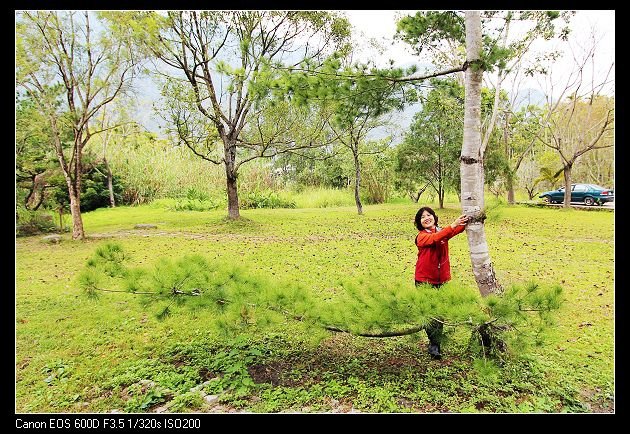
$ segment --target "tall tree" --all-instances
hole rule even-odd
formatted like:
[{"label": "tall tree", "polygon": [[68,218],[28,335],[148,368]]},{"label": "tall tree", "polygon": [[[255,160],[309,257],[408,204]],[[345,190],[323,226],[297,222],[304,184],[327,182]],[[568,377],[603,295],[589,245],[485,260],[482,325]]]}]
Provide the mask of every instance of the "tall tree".
[{"label": "tall tree", "polygon": [[[107,158],[108,152],[108,147],[115,135],[114,131],[118,125],[112,124],[112,115],[106,111],[105,106],[100,114],[97,125],[101,132],[102,152],[102,161],[105,173],[100,173],[106,178],[109,195],[109,199],[110,207],[114,208],[116,205],[116,201],[114,192],[113,177],[113,173]],[[97,166],[93,166],[95,170],[100,172]]]},{"label": "tall tree", "polygon": [[484,172],[483,161],[484,151],[481,134],[481,89],[483,74],[483,65],[481,61],[482,52],[482,32],[480,11],[466,11],[465,20],[467,68],[465,74],[465,93],[463,143],[460,160],[461,182],[461,203],[463,212],[469,216],[469,222],[466,226],[466,230],[473,271],[480,293],[484,296],[493,293],[501,292],[502,289],[496,277],[490,256],[485,234],[484,221],[486,217],[484,207]]},{"label": "tall tree", "polygon": [[[481,89],[484,71],[490,71],[496,67],[500,71],[507,69],[508,62],[518,56],[520,45],[506,45],[505,33],[494,33],[487,27],[483,33],[481,11],[466,11],[463,16],[454,10],[444,12],[419,12],[414,16],[407,16],[398,22],[398,35],[411,44],[419,55],[425,49],[434,49],[444,44],[444,41],[456,41],[465,46],[466,58],[461,68],[451,68],[435,74],[451,73],[464,70],[465,94],[464,134],[461,155],[461,199],[463,211],[471,218],[466,228],[474,275],[481,294],[485,295],[503,291],[496,278],[488,250],[483,222],[485,218],[484,205],[485,178],[484,167],[484,159],[486,151],[497,116],[496,107],[500,98],[500,78],[495,91],[495,106],[486,128],[486,135],[482,137]],[[535,17],[537,23],[545,29],[553,29],[551,21],[559,16],[555,13],[544,12]],[[486,19],[496,18],[496,12],[488,11],[483,13]],[[513,18],[511,12],[507,12],[502,18],[508,24]],[[546,37],[547,32],[534,34],[532,41],[539,37]],[[520,12],[521,18],[528,18],[528,14]],[[416,79],[414,74],[409,80]]]},{"label": "tall tree", "polygon": [[[279,141],[266,137],[263,141],[251,142],[245,138],[245,129],[251,127],[251,123],[263,118],[270,79],[275,75],[276,67],[295,65],[305,59],[318,59],[328,51],[343,44],[350,31],[347,20],[325,11],[179,11],[168,13],[164,20],[157,14],[136,14],[137,19],[146,22],[163,22],[157,37],[147,39],[152,52],[167,65],[183,74],[185,82],[193,94],[192,103],[203,119],[214,128],[197,131],[206,135],[193,134],[198,141],[207,143],[218,142],[222,147],[218,157],[208,157],[208,161],[224,165],[225,169],[229,219],[240,218],[237,181],[240,164],[253,158],[273,156],[279,147],[308,146],[312,143],[294,143],[284,135]],[[189,126],[180,123],[178,128],[185,133],[181,140],[191,140]],[[187,116],[192,112],[181,106],[179,114]],[[146,34],[143,27],[140,37]],[[244,149],[247,154],[242,161]]]},{"label": "tall tree", "polygon": [[459,192],[459,169],[458,158],[461,151],[463,107],[463,89],[454,80],[435,80],[433,84],[434,88],[429,92],[422,105],[422,109],[416,114],[408,132],[397,150],[397,169],[400,179],[407,185],[410,190],[416,191],[428,184],[437,194],[440,209],[444,207],[444,199],[446,191],[451,189]]},{"label": "tall tree", "polygon": [[378,128],[384,128],[390,123],[388,118],[394,111],[401,111],[407,103],[416,101],[416,92],[412,89],[406,89],[400,80],[404,71],[398,68],[378,69],[373,62],[351,64],[352,51],[334,53],[319,65],[307,59],[297,67],[285,72],[283,80],[276,85],[273,92],[276,98],[289,99],[296,105],[321,105],[332,114],[327,124],[338,144],[350,152],[354,169],[354,193],[358,214],[364,214],[360,196],[361,180],[361,155],[383,153],[388,144],[383,142],[380,147],[373,141],[371,147],[366,144],[369,134]]},{"label": "tall tree", "polygon": [[[334,108],[334,115],[329,123],[330,127],[339,143],[350,151],[354,168],[354,196],[358,214],[363,215],[363,208],[360,196],[361,182],[361,155],[384,152],[388,145],[384,143],[379,147],[368,147],[365,143],[369,133],[387,123],[386,114],[393,110],[402,110],[405,102],[404,94],[400,95],[400,85],[379,80],[351,79],[339,79],[332,80],[334,90],[332,92],[333,98],[330,102]],[[356,72],[350,68],[344,72],[349,76],[357,76]]]},{"label": "tall tree", "polygon": [[[85,235],[80,208],[80,196],[83,172],[83,158],[84,150],[97,130],[90,125],[102,108],[111,102],[128,88],[136,72],[137,60],[128,38],[112,37],[103,24],[92,26],[94,14],[90,12],[60,11],[26,11],[18,13],[16,20],[16,80],[19,88],[31,96],[48,120],[55,152],[66,182],[70,199],[70,210],[72,217],[72,239],[84,239]],[[72,130],[73,134],[69,152],[65,152],[63,140],[64,122]],[[61,116],[66,110],[69,116]]]},{"label": "tall tree", "polygon": [[[505,171],[504,175],[507,193],[507,201],[511,204],[515,203],[515,187],[519,185],[527,190],[530,200],[535,193],[534,189],[536,185],[535,165],[534,156],[535,146],[538,142],[535,134],[541,129],[538,123],[540,108],[534,105],[529,105],[516,112],[508,106],[502,115],[500,128],[502,147],[502,152],[505,158]],[[519,181],[520,176],[525,177]]]}]

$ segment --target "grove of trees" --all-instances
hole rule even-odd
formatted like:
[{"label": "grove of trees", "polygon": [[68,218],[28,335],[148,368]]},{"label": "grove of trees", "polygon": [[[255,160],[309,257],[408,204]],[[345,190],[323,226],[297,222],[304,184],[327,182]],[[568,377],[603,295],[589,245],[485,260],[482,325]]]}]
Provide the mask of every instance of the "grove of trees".
[{"label": "grove of trees", "polygon": [[[568,43],[571,13],[547,11],[441,12],[422,11],[399,19],[397,35],[418,54],[430,55],[436,70],[377,68],[373,62],[353,62],[350,23],[343,15],[327,11],[88,11],[16,12],[16,217],[20,223],[40,210],[70,211],[73,239],[85,239],[81,213],[101,206],[132,205],[163,198],[196,197],[226,208],[229,219],[240,219],[240,195],[317,186],[346,190],[354,196],[358,214],[363,214],[362,202],[376,203],[397,196],[419,201],[422,194],[436,197],[441,208],[447,194],[457,194],[463,211],[473,219],[466,229],[474,273],[481,295],[499,292],[484,233],[486,191],[514,202],[517,193],[534,200],[539,191],[560,185],[560,173],[567,188],[574,180],[610,186],[614,183],[613,161],[614,95],[609,93],[611,79],[596,80],[587,66],[597,55],[597,41],[593,39],[582,55],[575,55],[575,67],[571,75],[559,77],[548,62],[558,58],[553,52],[541,60],[525,61],[535,41],[557,39]],[[153,77],[161,88],[162,99],[155,104],[155,116],[164,122],[160,132],[144,130],[125,107],[140,76]],[[518,104],[504,84],[526,74],[549,83],[544,103]],[[383,130],[388,121],[416,102],[419,108],[399,143]],[[527,28],[514,38],[516,25]],[[558,95],[557,81],[565,80]]]}]

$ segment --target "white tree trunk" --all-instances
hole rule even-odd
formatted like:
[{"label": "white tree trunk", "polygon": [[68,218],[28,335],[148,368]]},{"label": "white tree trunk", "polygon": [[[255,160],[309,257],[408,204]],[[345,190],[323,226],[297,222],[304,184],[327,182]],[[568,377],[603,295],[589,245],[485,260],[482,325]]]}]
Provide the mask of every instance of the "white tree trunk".
[{"label": "white tree trunk", "polygon": [[467,69],[465,73],[465,105],[463,143],[461,154],[460,170],[461,174],[461,200],[463,212],[471,218],[466,226],[466,230],[474,276],[482,296],[501,292],[501,288],[497,281],[492,264],[486,239],[484,227],[485,214],[484,203],[484,174],[481,129],[481,90],[483,71],[476,62],[480,57],[482,49],[482,39],[480,11],[465,11]]},{"label": "white tree trunk", "polygon": [[74,188],[70,193],[70,210],[72,218],[72,222],[73,226],[72,231],[72,238],[75,240],[79,239],[81,240],[85,239],[84,226],[83,228],[82,216],[80,210],[80,196]]}]

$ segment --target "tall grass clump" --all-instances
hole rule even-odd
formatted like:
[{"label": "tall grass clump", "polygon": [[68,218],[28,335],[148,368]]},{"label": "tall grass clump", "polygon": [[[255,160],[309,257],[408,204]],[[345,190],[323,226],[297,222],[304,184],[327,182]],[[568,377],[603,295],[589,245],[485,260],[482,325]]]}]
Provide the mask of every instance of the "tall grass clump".
[{"label": "tall grass clump", "polygon": [[189,187],[186,192],[186,197],[170,198],[165,198],[157,199],[151,202],[151,207],[156,208],[161,208],[173,211],[212,211],[226,206],[226,202],[225,198],[216,194],[211,195],[202,190],[197,189],[193,187]]},{"label": "tall grass clump", "polygon": [[349,189],[317,188],[307,188],[290,194],[289,196],[296,205],[297,208],[323,208],[334,207],[351,206],[355,205],[353,191]]},{"label": "tall grass clump", "polygon": [[175,147],[164,140],[150,138],[146,144],[137,139],[138,143],[126,142],[112,151],[111,165],[124,187],[123,194],[123,202],[127,204],[136,205],[147,203],[159,198],[183,198],[191,188],[211,194],[221,190],[225,186],[224,175],[221,167],[207,162],[192,154],[187,148]]},{"label": "tall grass clump", "polygon": [[34,211],[26,210],[22,208],[17,208],[16,217],[16,237],[28,236],[55,232],[61,230],[54,220],[54,215],[52,211],[42,210]]}]

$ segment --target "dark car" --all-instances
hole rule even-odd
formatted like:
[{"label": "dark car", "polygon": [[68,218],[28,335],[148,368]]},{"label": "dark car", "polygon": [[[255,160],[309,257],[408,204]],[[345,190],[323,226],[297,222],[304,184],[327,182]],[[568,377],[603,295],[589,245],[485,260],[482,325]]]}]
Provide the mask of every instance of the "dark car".
[{"label": "dark car", "polygon": [[[605,188],[594,184],[572,184],[571,195],[571,202],[582,202],[586,205],[592,205],[596,204],[601,206],[606,202],[610,202],[614,201],[614,190]],[[546,203],[562,203],[564,200],[565,187],[564,186],[556,190],[544,192],[539,195]]]}]

